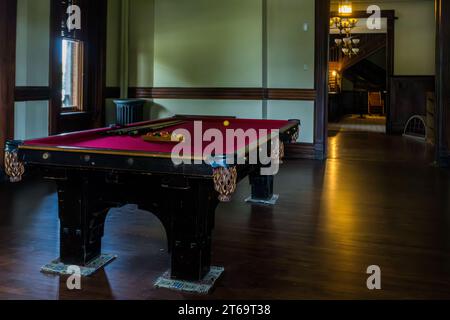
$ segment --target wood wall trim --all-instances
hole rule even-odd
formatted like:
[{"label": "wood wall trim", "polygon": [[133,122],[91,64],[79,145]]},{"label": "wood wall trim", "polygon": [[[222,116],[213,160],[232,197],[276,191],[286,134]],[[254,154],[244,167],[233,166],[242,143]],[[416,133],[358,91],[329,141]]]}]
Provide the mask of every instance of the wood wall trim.
[{"label": "wood wall trim", "polygon": [[[262,56],[261,54],[262,60],[261,70],[262,72],[262,88],[269,88],[269,13],[268,0],[262,0]],[[268,114],[269,110],[268,105],[268,100],[263,98],[262,103],[262,118],[268,118]],[[266,92],[265,95],[269,95]]]},{"label": "wood wall trim", "polygon": [[152,88],[152,95],[154,99],[212,99],[235,100],[258,100],[264,95],[263,90],[259,88]]},{"label": "wood wall trim", "polygon": [[387,71],[386,78],[386,88],[388,92],[385,96],[385,100],[387,119],[386,131],[388,135],[393,133],[392,121],[390,117],[392,105],[391,102],[391,98],[392,92],[390,91],[391,87],[391,80],[394,73],[395,67],[394,62],[395,64],[395,11],[392,10],[387,22],[387,31],[386,52],[387,56],[386,67]]},{"label": "wood wall trim", "polygon": [[129,92],[129,96],[134,98],[165,99],[208,99],[231,100],[260,100],[264,95],[263,89],[259,88],[170,88],[160,87],[158,88],[130,88]]},{"label": "wood wall trim", "polygon": [[313,144],[305,143],[298,143],[294,144],[290,144],[285,146],[286,150],[285,151],[285,159],[304,159],[315,160],[319,159],[323,152],[322,145]]},{"label": "wood wall trim", "polygon": [[[129,89],[129,97],[143,99],[191,99],[234,100],[283,100],[314,101],[316,98],[316,89],[300,89],[278,88],[270,88],[266,89],[262,88],[168,88],[134,87]],[[116,87],[108,87],[106,90],[106,98],[118,98],[120,95],[120,88]]]},{"label": "wood wall trim", "polygon": [[15,101],[17,102],[32,101],[41,101],[50,100],[51,96],[51,91],[50,87],[25,87],[19,86],[21,87],[15,87]]},{"label": "wood wall trim", "polygon": [[62,104],[61,99],[61,94],[57,93],[62,91],[62,56],[61,25],[61,21],[60,17],[61,13],[60,6],[60,0],[51,0],[50,9],[50,35],[49,58],[49,81],[50,93],[51,93],[49,101],[49,134],[52,135],[57,134],[60,130],[60,116]]},{"label": "wood wall trim", "polygon": [[314,101],[317,94],[315,89],[273,89],[267,89],[267,100],[293,100]]},{"label": "wood wall trim", "polygon": [[328,132],[328,100],[329,46],[329,38],[330,4],[330,0],[315,0],[315,80],[316,96],[314,128],[314,145],[319,146],[316,153],[316,159],[322,160],[327,158]]},{"label": "wood wall trim", "polygon": [[14,139],[14,100],[16,61],[16,34],[17,12],[17,0],[0,0],[0,43],[2,43],[2,50],[0,50],[0,170],[3,166],[4,160],[4,149],[7,139]]},{"label": "wood wall trim", "polygon": [[106,42],[107,34],[107,24],[108,0],[97,0],[95,1],[86,1],[89,3],[88,12],[89,16],[88,21],[88,45],[89,49],[88,56],[89,69],[88,88],[87,92],[88,100],[87,111],[92,113],[92,120],[91,127],[103,127],[105,120],[106,72],[106,56],[107,46]]}]

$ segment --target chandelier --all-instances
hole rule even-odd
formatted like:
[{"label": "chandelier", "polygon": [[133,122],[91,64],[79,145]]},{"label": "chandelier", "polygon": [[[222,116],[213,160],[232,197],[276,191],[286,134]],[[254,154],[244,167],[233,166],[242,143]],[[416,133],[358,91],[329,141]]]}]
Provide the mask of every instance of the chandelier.
[{"label": "chandelier", "polygon": [[337,29],[341,38],[336,38],[335,43],[341,50],[344,55],[351,57],[359,54],[359,50],[358,46],[360,42],[360,39],[351,36],[351,32],[356,26],[358,22],[358,19],[350,17],[353,12],[351,1],[346,0],[344,1],[340,1],[338,11],[339,15],[330,19],[330,27],[333,29]]},{"label": "chandelier", "polygon": [[359,54],[360,49],[358,47],[359,44],[361,39],[349,37],[346,37],[342,39],[335,39],[335,42],[337,46],[341,48],[344,55],[351,57]]}]

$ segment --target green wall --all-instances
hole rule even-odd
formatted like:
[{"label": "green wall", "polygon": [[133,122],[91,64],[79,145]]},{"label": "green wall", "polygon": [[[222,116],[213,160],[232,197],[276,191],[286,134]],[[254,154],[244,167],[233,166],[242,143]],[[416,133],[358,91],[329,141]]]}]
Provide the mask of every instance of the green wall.
[{"label": "green wall", "polygon": [[16,86],[48,86],[49,62],[49,32],[50,0],[42,0],[38,1],[28,0],[18,0],[17,33],[16,58]]},{"label": "green wall", "polygon": [[[315,29],[314,20],[315,11],[314,0],[268,0],[268,86],[274,88],[314,88],[314,60]],[[308,31],[304,31],[304,24],[308,23]]]},{"label": "green wall", "polygon": [[[267,34],[264,34],[264,9],[262,0],[130,0],[129,82],[131,87],[254,87],[295,88],[310,89],[314,87],[314,0],[267,0]],[[314,102],[294,101],[269,101],[266,105],[263,101],[215,100],[173,100],[159,99],[147,104],[148,108],[153,102],[151,117],[156,118],[179,114],[231,115],[243,118],[299,118],[304,124],[301,142],[313,142]],[[116,45],[120,39],[116,18],[120,13],[120,0],[109,0],[108,37],[108,66],[112,64],[119,65],[120,57],[110,51],[120,52]],[[108,85],[119,86],[117,66],[108,71]],[[114,123],[114,108],[110,99],[107,103],[107,123]],[[309,26],[307,31],[302,30],[305,23]],[[267,55],[267,64],[262,58]],[[267,39],[267,47],[263,46]]]},{"label": "green wall", "polygon": [[153,0],[130,0],[130,17],[129,30],[130,34],[129,45],[129,83],[130,87],[152,87],[154,82],[154,11],[155,4]]},{"label": "green wall", "polygon": [[409,1],[395,4],[396,11],[399,19],[396,24],[395,59],[395,75],[435,75],[435,24],[434,1]]},{"label": "green wall", "polygon": [[[268,0],[267,11],[267,72],[268,88],[293,88],[314,89],[315,39],[315,9],[314,0]],[[274,119],[300,119],[302,124],[299,142],[314,143],[314,101],[269,101],[267,105],[267,118]]]},{"label": "green wall", "polygon": [[[154,69],[154,0],[130,0],[129,4],[130,8],[129,31],[129,87],[153,87]],[[107,86],[112,87],[120,87],[120,57],[121,45],[120,41],[121,23],[121,0],[108,0],[107,41]],[[115,106],[112,99],[106,99],[106,124],[111,124],[115,122]],[[151,103],[146,103],[145,113],[147,118],[150,118]]]},{"label": "green wall", "polygon": [[49,116],[48,109],[48,101],[32,101],[28,102],[15,102],[15,116],[14,123],[15,127],[14,138],[20,140],[39,138],[48,136],[48,120]]},{"label": "green wall", "polygon": [[262,2],[258,0],[156,0],[155,8],[155,86],[162,87],[261,87],[262,83],[262,52]]},{"label": "green wall", "polygon": [[268,118],[271,119],[285,120],[290,119],[299,119],[301,122],[301,133],[300,142],[310,143],[314,142],[314,101],[269,101],[268,106]]},{"label": "green wall", "polygon": [[238,115],[242,118],[251,118],[262,119],[262,110],[260,101],[221,100],[181,100],[163,99],[165,100],[156,99],[152,108],[152,117],[155,118],[169,117],[175,114],[198,114],[207,115],[230,116]]},{"label": "green wall", "polygon": [[377,3],[377,1],[369,1],[355,5],[355,9],[360,10],[366,10],[369,4],[378,4],[384,10],[395,10],[398,18],[395,23],[395,75],[435,75],[435,23],[434,0],[409,0],[407,1],[394,1],[383,3]]},{"label": "green wall", "polygon": [[[50,14],[50,0],[18,0],[16,60],[16,86],[48,86],[49,74],[49,54]],[[27,139],[46,136],[48,135],[48,101],[38,101],[36,102],[21,102],[15,104],[15,139]]]}]

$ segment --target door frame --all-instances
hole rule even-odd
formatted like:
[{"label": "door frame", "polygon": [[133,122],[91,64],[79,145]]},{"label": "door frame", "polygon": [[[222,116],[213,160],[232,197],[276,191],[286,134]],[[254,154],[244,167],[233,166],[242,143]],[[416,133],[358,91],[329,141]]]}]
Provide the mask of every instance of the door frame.
[{"label": "door frame", "polygon": [[437,165],[444,167],[450,167],[450,84],[448,80],[450,77],[450,44],[448,40],[450,36],[450,4],[448,0],[435,0],[436,26],[436,75],[435,80],[436,96],[435,128],[436,136],[435,159]]},{"label": "door frame", "polygon": [[328,153],[328,84],[329,62],[329,25],[331,10],[331,5],[330,0],[316,0],[315,3],[315,87],[316,95],[314,117],[314,147],[315,159],[320,160],[326,160]]},{"label": "door frame", "polygon": [[14,106],[16,62],[16,41],[17,7],[17,0],[2,0],[0,3],[0,43],[5,44],[0,52],[0,176],[2,175],[4,160],[4,150],[6,141],[14,137]]}]

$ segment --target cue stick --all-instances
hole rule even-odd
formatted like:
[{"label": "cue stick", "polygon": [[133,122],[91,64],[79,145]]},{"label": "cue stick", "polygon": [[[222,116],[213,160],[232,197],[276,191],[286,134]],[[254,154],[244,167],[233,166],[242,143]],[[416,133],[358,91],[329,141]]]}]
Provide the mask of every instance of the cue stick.
[{"label": "cue stick", "polygon": [[166,122],[147,125],[131,127],[111,130],[101,133],[103,135],[139,135],[158,130],[173,126],[187,122],[183,120],[173,120],[175,121],[170,121]]}]

